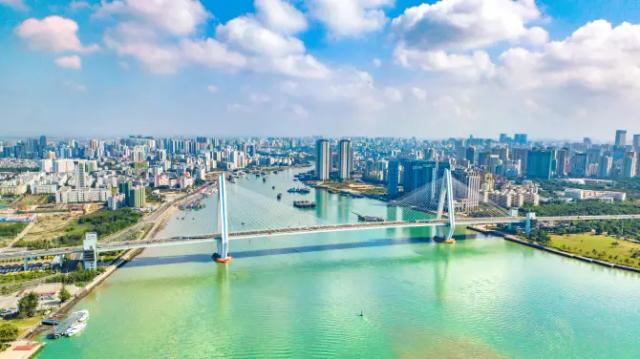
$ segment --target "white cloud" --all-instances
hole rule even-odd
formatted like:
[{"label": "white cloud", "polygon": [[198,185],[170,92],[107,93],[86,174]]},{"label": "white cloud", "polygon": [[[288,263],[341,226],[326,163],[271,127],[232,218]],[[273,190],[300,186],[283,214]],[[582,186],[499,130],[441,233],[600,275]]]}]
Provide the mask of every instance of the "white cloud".
[{"label": "white cloud", "polygon": [[396,61],[405,67],[410,68],[416,67],[426,71],[431,71],[446,72],[459,77],[464,77],[474,79],[493,76],[495,71],[495,67],[489,55],[484,51],[479,50],[475,51],[470,54],[451,54],[441,50],[429,51],[423,51],[415,49],[406,48],[401,45],[395,49],[394,54]]},{"label": "white cloud", "polygon": [[282,0],[256,0],[256,13],[239,16],[217,26],[214,37],[198,36],[197,27],[205,23],[210,16],[198,1],[188,0],[118,0],[102,3],[95,16],[99,18],[109,16],[118,22],[104,32],[105,45],[120,55],[134,57],[153,73],[170,74],[177,72],[179,68],[194,64],[218,69],[234,71],[241,69],[304,78],[316,78],[325,76],[331,71],[314,57],[306,53],[304,42],[292,35],[307,26],[303,15],[289,3]]},{"label": "white cloud", "polygon": [[83,46],[77,35],[78,25],[74,20],[54,15],[46,17],[41,20],[34,18],[30,18],[21,23],[15,30],[17,35],[26,42],[28,47],[35,50],[40,50],[56,52],[70,51],[77,52],[90,52],[98,49],[98,45]]},{"label": "white cloud", "polygon": [[175,73],[181,64],[181,54],[176,45],[170,45],[160,44],[155,33],[149,28],[139,24],[133,23],[121,23],[115,28],[108,29],[104,35],[104,42],[107,47],[115,51],[121,56],[132,56],[145,65],[148,70],[154,73],[163,74],[168,74]]},{"label": "white cloud", "polygon": [[172,35],[181,36],[193,33],[199,25],[203,24],[210,16],[202,4],[197,0],[116,0],[111,2],[103,1],[95,14],[96,17],[104,17],[116,15],[128,21],[134,21],[155,27],[157,29]]},{"label": "white cloud", "polygon": [[387,87],[384,89],[384,93],[387,98],[388,99],[392,102],[400,102],[403,100],[403,96],[402,92],[398,89],[393,87]]},{"label": "white cloud", "polygon": [[307,23],[306,19],[302,13],[292,5],[285,0],[256,0],[255,5],[258,19],[269,28],[275,31],[287,34],[291,34],[301,32],[307,28]]},{"label": "white cloud", "polygon": [[524,37],[525,40],[532,45],[542,45],[546,44],[549,40],[549,35],[547,31],[540,27],[535,26],[528,29],[526,34]]},{"label": "white cloud", "polygon": [[305,51],[304,43],[298,39],[294,37],[279,34],[264,27],[253,18],[242,16],[233,19],[223,25],[219,25],[216,29],[216,35],[220,40],[230,44],[239,49],[259,55],[274,56],[282,56],[292,54],[299,54]]},{"label": "white cloud", "polygon": [[79,56],[75,55],[70,55],[72,56],[67,56],[59,57],[55,59],[55,63],[60,67],[69,69],[73,69],[77,70],[81,69],[82,65],[81,59]]},{"label": "white cloud", "polygon": [[377,68],[381,67],[382,63],[382,61],[380,59],[376,58],[375,57],[372,61],[373,66]]},{"label": "white cloud", "polygon": [[394,0],[307,0],[307,4],[310,10],[311,15],[326,25],[333,36],[338,38],[347,37],[357,37],[381,29],[388,20],[384,12],[383,8],[394,4]]},{"label": "white cloud", "polygon": [[426,99],[427,97],[427,93],[424,89],[417,87],[412,87],[411,90],[412,93],[416,99],[422,101]]},{"label": "white cloud", "polygon": [[532,29],[527,28],[527,24],[540,17],[540,12],[533,0],[442,0],[432,4],[424,4],[406,9],[403,14],[393,19],[392,24],[393,33],[405,46],[425,50],[466,50],[486,47],[505,40],[514,41],[530,35],[537,40],[544,36],[540,28]]},{"label": "white cloud", "polygon": [[332,72],[326,66],[321,63],[314,57],[310,55],[300,55],[296,54],[282,57],[266,58],[255,58],[253,61],[253,66],[256,71],[267,72],[273,72],[300,78],[325,78]]},{"label": "white cloud", "polygon": [[91,8],[91,6],[87,1],[79,0],[72,0],[69,4],[68,6],[71,11],[77,11],[79,10]]},{"label": "white cloud", "polygon": [[549,42],[538,50],[519,48],[513,48],[506,51],[501,55],[502,66],[500,70],[500,75],[504,82],[514,87],[531,88],[572,85],[594,91],[621,91],[634,90],[635,94],[640,94],[640,25],[623,23],[615,27],[605,20],[597,20],[584,25],[564,40]]},{"label": "white cloud", "polygon": [[216,36],[220,41],[246,54],[250,68],[259,72],[268,72],[281,74],[294,77],[311,78],[319,78],[327,76],[330,70],[314,57],[305,53],[304,43],[296,37],[278,33],[265,27],[253,17],[247,16],[242,16],[233,19],[226,23],[217,27]]},{"label": "white cloud", "polygon": [[29,9],[26,5],[23,0],[0,0],[0,5],[4,5],[20,11],[25,11]]},{"label": "white cloud", "polygon": [[210,85],[207,86],[207,91],[213,94],[215,94],[219,92],[219,88],[215,85],[210,84]]},{"label": "white cloud", "polygon": [[244,56],[236,52],[230,50],[222,43],[212,38],[208,38],[204,40],[183,40],[181,43],[181,52],[185,58],[193,63],[215,68],[231,69],[243,67],[247,61]]}]

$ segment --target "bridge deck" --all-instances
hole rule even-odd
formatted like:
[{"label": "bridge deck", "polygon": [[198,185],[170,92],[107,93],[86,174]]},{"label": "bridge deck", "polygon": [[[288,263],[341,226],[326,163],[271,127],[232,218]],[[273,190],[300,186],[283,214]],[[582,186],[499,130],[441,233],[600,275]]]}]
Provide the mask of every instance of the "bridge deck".
[{"label": "bridge deck", "polygon": [[[403,228],[447,226],[448,222],[446,219],[432,220],[373,222],[339,224],[333,225],[321,225],[275,229],[231,232],[229,238],[235,240],[271,236],[278,236],[297,235],[313,233],[339,232],[357,230]],[[160,239],[140,240],[104,243],[99,245],[97,251],[102,252],[140,248],[144,248],[201,243],[212,242],[221,236],[218,232],[203,235],[189,236],[182,236]],[[82,252],[81,246],[52,249],[0,252],[0,259],[48,256]],[[630,215],[592,215],[545,217],[537,217],[536,221],[551,222],[593,220],[619,220],[640,219],[640,213]],[[462,226],[483,225],[517,223],[525,221],[525,217],[494,217],[492,218],[465,218],[456,220],[456,226]]]}]

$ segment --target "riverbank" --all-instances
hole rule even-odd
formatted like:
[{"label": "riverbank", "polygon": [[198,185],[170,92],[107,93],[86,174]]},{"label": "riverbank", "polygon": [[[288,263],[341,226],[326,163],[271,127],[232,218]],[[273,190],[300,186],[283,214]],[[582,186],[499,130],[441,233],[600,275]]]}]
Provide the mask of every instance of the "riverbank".
[{"label": "riverbank", "polygon": [[[65,315],[81,300],[113,274],[118,269],[130,261],[143,252],[143,249],[131,249],[115,260],[100,274],[74,294],[71,299],[64,303],[54,311],[47,316],[49,317],[61,317]],[[160,213],[156,213],[149,216],[153,222],[153,226],[146,231],[141,239],[147,239],[154,236],[165,227],[177,209],[176,204],[192,195],[188,194],[168,203]],[[40,323],[29,329],[22,335],[20,340],[37,340],[39,336],[51,328]],[[26,355],[25,358],[28,358],[35,354],[41,347],[40,343],[36,342],[40,346],[29,351],[15,351]],[[132,230],[129,227],[123,231]],[[139,226],[140,222],[136,225],[131,227]]]},{"label": "riverbank", "polygon": [[640,269],[610,262],[579,255],[543,245],[539,243],[525,240],[513,235],[507,234],[497,230],[489,229],[479,226],[470,226],[469,229],[480,233],[504,238],[506,240],[533,248],[565,257],[575,259],[583,262],[590,263],[610,268],[614,268],[637,273],[640,273]]},{"label": "riverbank", "polygon": [[[51,313],[48,317],[53,317],[66,315],[77,303],[85,297],[95,288],[102,283],[109,277],[119,268],[133,259],[137,256],[142,253],[143,249],[132,249],[128,251],[106,268],[104,272],[97,276],[90,282],[87,284],[69,300],[61,305],[58,309]],[[27,332],[24,338],[30,340],[35,340],[41,334],[52,327],[40,324],[39,325]]]}]

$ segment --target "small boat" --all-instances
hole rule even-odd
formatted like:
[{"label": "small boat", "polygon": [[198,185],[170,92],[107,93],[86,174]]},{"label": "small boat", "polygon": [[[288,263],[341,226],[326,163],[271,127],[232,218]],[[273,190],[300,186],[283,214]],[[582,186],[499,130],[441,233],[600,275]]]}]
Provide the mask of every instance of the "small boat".
[{"label": "small boat", "polygon": [[69,337],[77,334],[81,331],[87,326],[86,322],[76,322],[64,332],[64,335]]},{"label": "small boat", "polygon": [[275,186],[272,186],[272,190],[275,190]]},{"label": "small boat", "polygon": [[316,203],[311,201],[306,200],[302,200],[300,201],[295,201],[294,200],[293,205],[295,208],[306,209],[312,209],[316,207]]},{"label": "small boat", "polygon": [[262,179],[264,184],[266,182],[266,178],[263,177]]},{"label": "small boat", "polygon": [[278,193],[276,198],[278,199],[276,200],[281,200],[282,198],[282,193]]}]

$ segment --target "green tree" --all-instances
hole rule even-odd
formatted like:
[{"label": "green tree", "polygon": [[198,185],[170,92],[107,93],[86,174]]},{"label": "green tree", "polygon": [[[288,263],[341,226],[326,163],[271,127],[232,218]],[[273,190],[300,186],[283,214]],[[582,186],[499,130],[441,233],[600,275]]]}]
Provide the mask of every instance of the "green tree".
[{"label": "green tree", "polygon": [[63,285],[59,293],[59,295],[60,301],[64,303],[65,302],[71,298],[71,295],[64,285]]},{"label": "green tree", "polygon": [[39,300],[39,296],[34,292],[30,292],[19,300],[18,307],[18,315],[22,318],[35,316],[37,309]]},{"label": "green tree", "polygon": [[1,325],[0,326],[0,342],[4,343],[12,341],[16,339],[18,335],[19,332],[18,327],[11,323],[5,323]]}]

